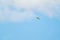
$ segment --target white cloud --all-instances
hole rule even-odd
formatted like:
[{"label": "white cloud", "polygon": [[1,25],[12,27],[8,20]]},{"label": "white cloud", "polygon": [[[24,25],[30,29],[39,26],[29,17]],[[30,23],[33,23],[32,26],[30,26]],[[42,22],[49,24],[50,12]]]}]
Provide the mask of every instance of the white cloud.
[{"label": "white cloud", "polygon": [[[58,5],[60,5],[60,0],[16,0],[14,1],[14,4],[16,7],[20,7],[20,6],[26,8],[26,9],[33,9],[33,8],[38,8],[39,10],[41,10],[46,13],[47,16],[48,15],[49,17],[53,17],[56,16],[56,14],[58,15],[58,13],[56,13],[55,9],[56,10],[56,7],[58,7]],[[58,10],[58,9],[57,10]]]},{"label": "white cloud", "polygon": [[[6,0],[4,1],[4,0],[0,0],[0,3],[3,7],[6,8],[3,12],[4,14],[3,15],[5,15],[6,19],[10,20],[10,21],[19,21],[19,20],[24,20],[29,18],[32,18],[35,15],[34,12],[32,11],[33,9],[40,10],[46,13],[45,14],[43,13],[45,15],[47,15],[47,16],[52,18],[52,17],[58,17],[59,18],[60,16],[59,15],[60,15],[60,11],[59,10],[60,10],[59,5],[60,5],[60,0]],[[24,12],[23,13],[20,12],[20,13],[19,12],[12,12],[10,10],[9,11],[7,7],[8,5],[12,5],[15,6],[17,9],[15,9],[19,11],[20,9],[19,8],[25,8],[27,11]],[[3,17],[4,18],[4,16]],[[7,17],[9,17],[7,18]],[[37,8],[37,9],[36,8]],[[8,18],[9,18],[9,19]]]},{"label": "white cloud", "polygon": [[[3,11],[1,8],[2,11],[0,13],[0,23],[1,21],[14,22],[20,22],[28,20],[32,20],[33,17],[35,17],[35,15],[33,11],[31,10],[24,10],[24,7],[23,10],[21,9],[21,7],[19,11],[16,7],[16,10],[10,10],[10,8],[8,7],[4,7]],[[20,11],[22,10],[22,12]]]},{"label": "white cloud", "polygon": [[26,11],[22,13],[12,13],[9,18],[11,18],[9,20],[13,22],[17,22],[29,20],[33,18],[34,17],[35,17],[34,13],[31,11]]}]

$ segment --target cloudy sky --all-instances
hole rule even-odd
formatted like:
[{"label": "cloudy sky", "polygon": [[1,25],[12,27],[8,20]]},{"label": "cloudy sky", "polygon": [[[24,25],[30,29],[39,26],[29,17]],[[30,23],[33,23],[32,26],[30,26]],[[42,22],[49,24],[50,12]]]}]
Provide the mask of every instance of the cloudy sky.
[{"label": "cloudy sky", "polygon": [[[0,40],[60,40],[60,0],[0,0]],[[39,16],[40,20],[36,19],[37,16],[38,18]]]}]

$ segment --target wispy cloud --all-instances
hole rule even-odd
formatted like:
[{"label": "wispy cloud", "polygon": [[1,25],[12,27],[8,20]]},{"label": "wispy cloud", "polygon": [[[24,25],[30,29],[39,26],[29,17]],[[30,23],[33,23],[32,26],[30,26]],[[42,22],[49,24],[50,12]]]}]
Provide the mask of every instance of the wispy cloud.
[{"label": "wispy cloud", "polygon": [[4,21],[15,22],[19,22],[29,20],[33,18],[34,16],[35,18],[35,15],[33,11],[29,10],[23,10],[25,9],[21,10],[23,9],[17,10],[18,9],[15,10],[14,8],[14,10],[10,8],[10,10],[8,7],[3,10],[2,11],[0,14],[0,21]]},{"label": "wispy cloud", "polygon": [[[31,18],[35,16],[34,11],[31,11],[35,9],[40,11],[40,10],[44,12],[46,12],[42,14],[49,16],[47,17],[55,17],[59,18],[60,16],[60,10],[59,12],[60,8],[60,5],[59,7],[60,3],[60,0],[7,0],[3,1],[5,0],[0,0],[0,5],[3,6],[3,9],[0,13],[1,17],[0,15],[0,20],[5,20],[14,21],[18,21],[25,20]],[[23,12],[20,11],[21,7],[22,8],[26,10]],[[10,5],[15,6],[9,9],[8,6]],[[11,10],[12,10],[12,11],[11,12]]]},{"label": "wispy cloud", "polygon": [[37,8],[39,10],[43,10],[41,11],[46,12],[44,13],[50,17],[53,17],[59,14],[60,13],[57,13],[59,8],[60,11],[59,4],[60,6],[60,0],[14,0],[14,4],[16,7],[20,7],[20,6],[25,8],[27,9],[31,9],[35,8],[33,9]]}]

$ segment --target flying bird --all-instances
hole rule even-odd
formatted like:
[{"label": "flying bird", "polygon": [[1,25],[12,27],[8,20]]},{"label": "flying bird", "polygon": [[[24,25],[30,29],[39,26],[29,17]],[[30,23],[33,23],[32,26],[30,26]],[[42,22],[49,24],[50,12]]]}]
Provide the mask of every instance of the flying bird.
[{"label": "flying bird", "polygon": [[36,19],[40,20],[39,16],[38,18],[37,16]]}]

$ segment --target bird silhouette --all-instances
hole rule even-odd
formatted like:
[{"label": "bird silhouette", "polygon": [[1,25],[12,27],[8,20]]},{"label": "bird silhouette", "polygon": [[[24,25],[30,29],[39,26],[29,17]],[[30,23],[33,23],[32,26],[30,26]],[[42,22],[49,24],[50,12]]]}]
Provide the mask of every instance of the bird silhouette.
[{"label": "bird silhouette", "polygon": [[40,20],[39,16],[38,18],[37,16],[36,19]]}]

